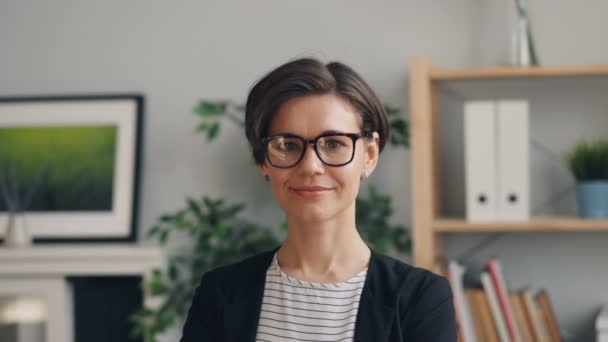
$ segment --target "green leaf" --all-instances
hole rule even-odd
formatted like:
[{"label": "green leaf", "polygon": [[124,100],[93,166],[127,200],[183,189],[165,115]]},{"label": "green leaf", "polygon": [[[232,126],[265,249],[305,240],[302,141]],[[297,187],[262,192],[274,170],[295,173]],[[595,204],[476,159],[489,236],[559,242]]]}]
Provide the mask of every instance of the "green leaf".
[{"label": "green leaf", "polygon": [[244,209],[245,206],[242,204],[237,204],[226,208],[228,209],[221,210],[220,215],[222,218],[227,219],[233,218],[235,216]]},{"label": "green leaf", "polygon": [[188,207],[194,214],[199,221],[201,221],[205,220],[205,216],[202,210],[199,205],[195,200],[191,198],[187,198],[187,201]]},{"label": "green leaf", "polygon": [[227,101],[202,101],[194,108],[194,112],[203,117],[208,117],[221,115],[225,113],[227,108]]},{"label": "green leaf", "polygon": [[175,215],[171,214],[164,214],[166,215],[162,215],[159,220],[164,223],[169,223],[175,220]]},{"label": "green leaf", "polygon": [[204,133],[209,127],[209,126],[208,122],[202,122],[197,126],[196,131],[199,132]]},{"label": "green leaf", "polygon": [[205,196],[203,196],[203,202],[208,209],[209,210],[211,210],[215,208],[214,201],[212,201],[209,197]]},{"label": "green leaf", "polygon": [[171,263],[169,266],[168,273],[169,278],[171,281],[175,281],[178,278],[179,274],[178,269],[175,263]]},{"label": "green leaf", "polygon": [[157,226],[153,226],[147,233],[148,238],[149,237],[153,237],[154,235],[158,234],[161,229],[162,228],[158,225],[155,225]]},{"label": "green leaf", "polygon": [[388,117],[396,116],[400,115],[401,112],[399,108],[388,105],[384,105],[384,109]]},{"label": "green leaf", "polygon": [[213,141],[216,137],[219,131],[220,126],[218,122],[213,122],[209,128],[207,132],[207,140],[209,141]]},{"label": "green leaf", "polygon": [[579,181],[587,181],[608,179],[608,140],[598,140],[592,141],[582,140],[576,143],[571,152],[566,155],[566,160],[574,177]]},{"label": "green leaf", "polygon": [[169,231],[167,230],[161,230],[159,236],[159,242],[161,246],[162,246],[166,245],[167,239],[168,241]]}]

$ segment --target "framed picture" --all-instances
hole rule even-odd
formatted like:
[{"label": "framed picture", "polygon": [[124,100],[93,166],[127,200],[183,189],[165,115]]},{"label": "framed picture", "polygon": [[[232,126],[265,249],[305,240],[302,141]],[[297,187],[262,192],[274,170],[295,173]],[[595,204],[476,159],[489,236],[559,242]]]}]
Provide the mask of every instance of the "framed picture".
[{"label": "framed picture", "polygon": [[[25,220],[29,233],[36,242],[134,241],[136,237],[136,220],[142,119],[144,102],[143,95],[123,95],[0,98],[0,174],[6,185],[17,184],[24,197],[28,192],[29,204],[25,211]],[[0,195],[0,239],[4,236],[8,215],[8,204]]]}]

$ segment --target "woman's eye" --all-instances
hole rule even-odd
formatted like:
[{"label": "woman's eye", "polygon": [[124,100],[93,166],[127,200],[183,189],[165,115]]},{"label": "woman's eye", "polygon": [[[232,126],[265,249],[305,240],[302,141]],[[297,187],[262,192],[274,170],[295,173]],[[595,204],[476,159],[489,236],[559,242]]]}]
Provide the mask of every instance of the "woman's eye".
[{"label": "woman's eye", "polygon": [[283,151],[291,152],[292,151],[297,150],[298,147],[296,143],[292,142],[283,142],[279,144],[279,149]]},{"label": "woman's eye", "polygon": [[343,146],[343,145],[340,141],[336,140],[327,140],[324,145],[325,145],[326,148],[333,149],[337,149]]}]

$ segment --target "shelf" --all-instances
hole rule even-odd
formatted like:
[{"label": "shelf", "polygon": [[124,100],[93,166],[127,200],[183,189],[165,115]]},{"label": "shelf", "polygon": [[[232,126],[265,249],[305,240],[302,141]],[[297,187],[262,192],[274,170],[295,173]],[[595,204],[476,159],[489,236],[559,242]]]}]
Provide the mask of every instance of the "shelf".
[{"label": "shelf", "polygon": [[521,67],[503,67],[480,69],[430,69],[430,79],[436,81],[447,80],[465,80],[488,79],[504,79],[527,78],[575,77],[580,76],[608,76],[608,65],[596,65],[592,66],[571,66],[567,67],[559,66]]},{"label": "shelf", "polygon": [[156,268],[164,268],[164,260],[162,252],[158,247],[133,244],[95,244],[85,245],[63,244],[54,244],[52,245],[34,245],[30,247],[18,248],[13,249],[4,247],[0,248],[0,278],[11,275],[33,276],[42,275],[48,276],[93,275],[99,276],[104,275],[146,275]]},{"label": "shelf", "polygon": [[[608,232],[608,220],[588,220],[575,217],[536,217],[524,222],[503,222],[471,223],[462,218],[437,217],[436,213],[441,212],[441,204],[442,186],[440,164],[440,103],[446,92],[445,86],[453,87],[451,94],[464,99],[485,99],[515,96],[519,97],[532,89],[541,90],[549,97],[569,94],[571,89],[577,89],[580,83],[595,90],[605,88],[605,82],[608,78],[608,65],[578,66],[502,67],[458,69],[448,69],[433,65],[431,61],[424,57],[416,57],[411,61],[410,78],[410,103],[411,139],[410,148],[412,165],[411,182],[413,257],[416,266],[432,270],[438,257],[442,256],[442,233],[547,232]],[[555,83],[564,83],[565,88],[549,89],[545,86]],[[565,79],[572,79],[576,85],[561,81]]]},{"label": "shelf", "polygon": [[434,231],[440,233],[482,232],[558,232],[556,231],[567,232],[596,231],[608,231],[608,220],[593,220],[570,217],[537,217],[525,222],[503,222],[471,223],[462,219],[439,219],[434,221],[433,226]]}]

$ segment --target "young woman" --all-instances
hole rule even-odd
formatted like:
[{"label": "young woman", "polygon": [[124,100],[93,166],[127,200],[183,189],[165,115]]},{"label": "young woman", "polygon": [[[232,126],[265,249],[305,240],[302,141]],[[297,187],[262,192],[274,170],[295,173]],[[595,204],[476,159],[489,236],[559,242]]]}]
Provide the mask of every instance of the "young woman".
[{"label": "young woman", "polygon": [[346,65],[336,62],[324,64],[314,59],[298,59],[280,66],[258,81],[251,90],[246,103],[246,135],[253,149],[253,154],[262,174],[268,181],[276,200],[285,213],[288,227],[286,239],[278,249],[260,254],[235,264],[216,269],[203,275],[193,300],[183,331],[182,342],[207,341],[447,341],[457,341],[452,294],[448,282],[443,278],[425,270],[416,268],[371,250],[358,233],[355,220],[355,201],[362,181],[374,171],[380,154],[388,138],[388,126],[383,107],[374,92],[356,72]]}]

